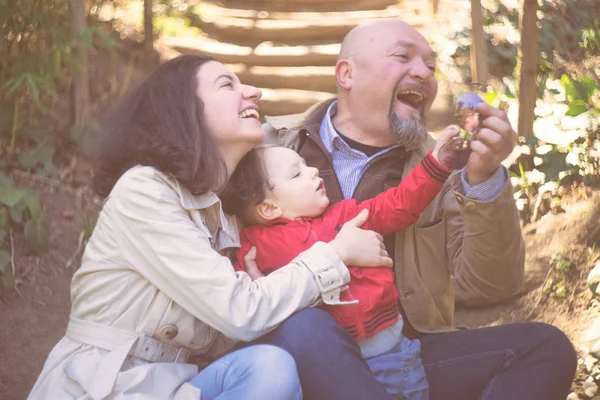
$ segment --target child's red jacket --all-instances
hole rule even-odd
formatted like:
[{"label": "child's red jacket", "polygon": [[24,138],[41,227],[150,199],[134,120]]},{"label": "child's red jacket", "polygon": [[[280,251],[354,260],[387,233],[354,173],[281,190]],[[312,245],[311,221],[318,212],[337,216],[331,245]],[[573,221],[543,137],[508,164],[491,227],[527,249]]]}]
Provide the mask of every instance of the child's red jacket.
[{"label": "child's red jacket", "polygon": [[[369,209],[368,221],[361,227],[384,235],[404,229],[417,221],[420,214],[439,192],[451,171],[437,162],[430,152],[416,168],[396,187],[381,193],[374,198],[358,203],[352,199],[341,201],[328,208],[322,216],[314,218],[302,218],[293,220],[279,219],[267,226],[257,225],[247,227],[241,231],[241,247],[237,252],[236,270],[243,271],[243,257],[254,245],[257,249],[256,263],[261,272],[266,275],[289,263],[300,253],[308,249],[317,241],[329,242],[334,239],[344,223],[355,217],[363,209]],[[351,278],[348,290],[342,293],[339,301],[358,300],[359,304],[349,305],[326,305],[322,307],[334,316],[338,323],[357,339],[370,337],[382,329],[394,324],[399,316],[398,300],[399,294],[395,285],[392,268],[371,268],[349,267]]]}]

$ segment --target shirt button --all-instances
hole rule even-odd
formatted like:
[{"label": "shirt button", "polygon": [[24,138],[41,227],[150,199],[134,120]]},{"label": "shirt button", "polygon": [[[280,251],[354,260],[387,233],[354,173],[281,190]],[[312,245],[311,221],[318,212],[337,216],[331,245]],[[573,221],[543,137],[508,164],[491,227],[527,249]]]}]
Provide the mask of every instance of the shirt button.
[{"label": "shirt button", "polygon": [[459,205],[462,205],[463,203],[463,198],[461,196],[457,195],[456,194],[456,199]]},{"label": "shirt button", "polygon": [[178,333],[178,329],[176,326],[172,325],[165,325],[158,330],[158,336],[161,338],[165,339],[170,340],[174,339],[177,335]]},{"label": "shirt button", "polygon": [[467,202],[465,206],[468,209],[466,210],[473,211],[475,209],[476,205],[474,202],[470,201],[468,202]]}]

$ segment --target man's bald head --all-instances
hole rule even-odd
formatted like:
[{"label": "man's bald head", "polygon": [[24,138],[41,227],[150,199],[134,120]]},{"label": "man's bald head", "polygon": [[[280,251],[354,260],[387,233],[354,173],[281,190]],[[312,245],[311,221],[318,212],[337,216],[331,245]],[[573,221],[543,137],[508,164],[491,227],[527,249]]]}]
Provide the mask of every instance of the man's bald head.
[{"label": "man's bald head", "polygon": [[345,59],[369,54],[370,52],[381,51],[388,47],[391,42],[399,39],[398,33],[405,32],[418,35],[425,40],[412,26],[405,22],[398,19],[386,19],[362,24],[350,30],[343,39],[338,57],[338,59]]},{"label": "man's bald head", "polygon": [[352,139],[362,143],[377,146],[387,146],[394,143],[403,145],[408,149],[414,149],[426,138],[425,113],[431,106],[437,92],[437,82],[434,75],[435,69],[435,53],[425,38],[410,25],[398,19],[387,19],[360,25],[350,31],[343,40],[335,70],[337,82],[337,111],[333,121],[334,125]]}]

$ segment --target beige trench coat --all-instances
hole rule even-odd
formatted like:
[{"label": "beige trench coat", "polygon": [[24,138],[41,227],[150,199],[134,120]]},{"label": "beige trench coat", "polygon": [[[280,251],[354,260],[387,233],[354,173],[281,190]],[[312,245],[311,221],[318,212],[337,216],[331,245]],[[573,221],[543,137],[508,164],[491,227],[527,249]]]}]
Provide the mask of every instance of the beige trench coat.
[{"label": "beige trench coat", "polygon": [[238,340],[250,341],[270,331],[294,312],[336,294],[350,279],[347,269],[330,246],[322,242],[300,255],[286,267],[254,283],[247,274],[234,271],[228,258],[223,255],[238,244],[238,227],[236,221],[222,213],[219,199],[213,194],[194,196],[176,182],[153,168],[137,166],[125,173],[118,182],[103,207],[93,234],[86,248],[81,267],[73,277],[71,319],[64,338],[52,350],[30,395],[29,399],[201,399],[200,391],[187,382],[199,372],[198,366],[187,361],[212,359],[226,353]]}]

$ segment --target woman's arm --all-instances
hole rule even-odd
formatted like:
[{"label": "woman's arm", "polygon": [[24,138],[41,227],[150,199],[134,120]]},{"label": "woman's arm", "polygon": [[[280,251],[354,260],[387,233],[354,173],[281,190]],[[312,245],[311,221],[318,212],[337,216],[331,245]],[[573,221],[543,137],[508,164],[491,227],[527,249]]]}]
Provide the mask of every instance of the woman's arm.
[{"label": "woman's arm", "polygon": [[[191,314],[231,338],[248,341],[267,333],[297,310],[317,303],[323,297],[340,290],[350,279],[348,271],[338,254],[347,255],[340,253],[335,244],[317,243],[310,249],[302,253],[285,268],[255,282],[245,273],[236,273],[229,260],[214,250],[208,230],[205,226],[197,225],[189,215],[200,210],[184,210],[179,194],[166,182],[164,176],[151,168],[141,167],[126,173],[117,184],[111,195],[111,206],[115,208],[113,224],[128,266],[137,271]],[[219,215],[219,204],[215,203],[204,211]]]}]

